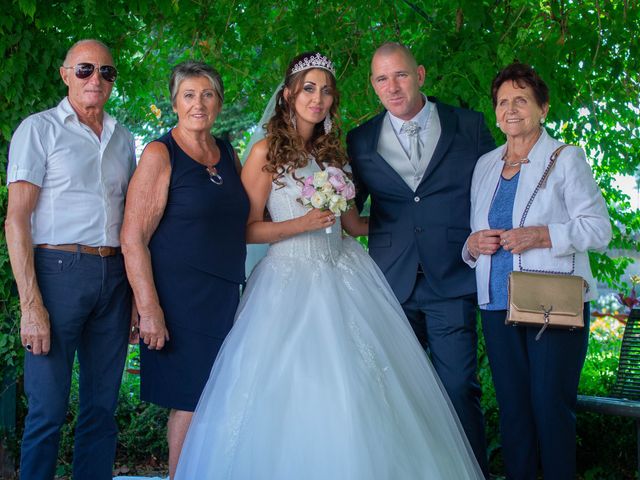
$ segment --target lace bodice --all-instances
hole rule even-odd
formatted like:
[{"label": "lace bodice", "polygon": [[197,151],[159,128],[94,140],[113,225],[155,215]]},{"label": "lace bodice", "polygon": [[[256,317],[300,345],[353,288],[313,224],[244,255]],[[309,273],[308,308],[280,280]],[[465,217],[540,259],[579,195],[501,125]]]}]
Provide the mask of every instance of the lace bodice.
[{"label": "lace bodice", "polygon": [[[317,259],[327,261],[336,261],[342,250],[342,227],[338,216],[330,234],[323,229],[304,233],[278,242],[271,245],[268,251],[267,256],[283,256],[300,258]],[[302,182],[306,177],[321,170],[315,161],[309,161],[308,165],[295,171],[295,175],[300,181],[296,181],[291,174],[287,174],[278,181],[285,186],[272,183],[271,192],[267,201],[267,208],[273,221],[277,222],[289,220],[305,215],[309,209],[297,201],[301,194]]]}]

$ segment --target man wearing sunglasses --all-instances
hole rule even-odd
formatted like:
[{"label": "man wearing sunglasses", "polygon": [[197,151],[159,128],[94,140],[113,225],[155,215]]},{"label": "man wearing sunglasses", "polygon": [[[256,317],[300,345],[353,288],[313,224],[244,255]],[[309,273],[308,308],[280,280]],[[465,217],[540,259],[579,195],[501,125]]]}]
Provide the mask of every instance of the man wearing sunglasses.
[{"label": "man wearing sunglasses", "polygon": [[104,111],[117,75],[109,49],[97,40],[82,40],[70,48],[59,72],[68,89],[68,95],[54,108],[28,116],[17,129],[10,144],[8,169],[9,199],[5,228],[8,250],[21,302],[21,339],[25,349],[24,384],[28,402],[28,411],[21,448],[21,478],[25,480],[52,480],[55,473],[60,430],[65,421],[74,359],[77,354],[80,366],[80,398],[74,450],[73,478],[77,480],[111,480],[117,433],[114,415],[126,352],[131,314],[131,296],[120,251],[119,232],[123,217],[124,197],[135,166],[134,142],[131,134]]}]

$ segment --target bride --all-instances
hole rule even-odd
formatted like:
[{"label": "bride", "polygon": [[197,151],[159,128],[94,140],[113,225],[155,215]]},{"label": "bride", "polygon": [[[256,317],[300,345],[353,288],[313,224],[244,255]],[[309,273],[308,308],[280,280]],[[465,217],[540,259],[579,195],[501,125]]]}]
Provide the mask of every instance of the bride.
[{"label": "bride", "polygon": [[[251,204],[247,233],[248,243],[271,243],[266,256],[251,274],[236,316],[235,324],[217,358],[187,434],[175,478],[180,480],[209,479],[274,480],[479,479],[483,478],[457,418],[442,387],[382,273],[354,239],[342,236],[343,229],[351,235],[367,235],[367,221],[353,208],[338,218],[330,210],[309,209],[299,202],[305,178],[330,167],[349,170],[336,121],[339,98],[332,61],[316,52],[299,55],[289,65],[284,83],[277,93],[274,113],[267,125],[267,136],[253,146],[241,175]],[[263,221],[266,206],[272,221]]]}]

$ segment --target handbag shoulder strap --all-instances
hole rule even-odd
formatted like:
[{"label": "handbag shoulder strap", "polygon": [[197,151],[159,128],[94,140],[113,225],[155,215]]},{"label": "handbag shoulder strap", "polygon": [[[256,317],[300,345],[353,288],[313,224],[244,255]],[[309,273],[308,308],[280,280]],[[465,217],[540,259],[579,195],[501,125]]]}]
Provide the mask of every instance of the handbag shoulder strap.
[{"label": "handbag shoulder strap", "polygon": [[[563,149],[570,145],[563,144],[552,153],[548,164],[544,171],[542,176],[530,198],[523,212],[519,225],[520,229],[523,227],[531,206],[540,189],[545,187],[549,175],[556,162],[557,159]],[[575,270],[575,252],[572,256],[572,267],[570,272],[549,271],[532,269],[526,269],[522,267],[522,255],[518,253],[518,262],[520,270],[525,272],[572,275]]]}]

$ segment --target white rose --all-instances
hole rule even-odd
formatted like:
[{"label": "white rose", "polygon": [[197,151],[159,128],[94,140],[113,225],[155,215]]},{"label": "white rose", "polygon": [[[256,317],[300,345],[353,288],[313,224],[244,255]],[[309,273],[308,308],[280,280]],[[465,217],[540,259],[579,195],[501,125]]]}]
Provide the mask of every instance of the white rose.
[{"label": "white rose", "polygon": [[319,188],[323,187],[327,182],[328,184],[328,172],[324,171],[319,171],[321,172],[315,172],[313,176],[313,183],[314,187]]},{"label": "white rose", "polygon": [[327,201],[327,196],[323,193],[319,191],[317,191],[311,198],[311,204],[314,208],[318,208],[319,209],[324,207]]},{"label": "white rose", "polygon": [[331,212],[338,216],[342,212],[346,211],[347,207],[347,202],[342,196],[338,195],[333,195],[330,200],[329,204],[329,208]]},{"label": "white rose", "polygon": [[326,194],[333,194],[335,191],[333,185],[328,181],[321,186],[321,191]]}]

